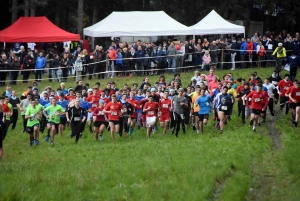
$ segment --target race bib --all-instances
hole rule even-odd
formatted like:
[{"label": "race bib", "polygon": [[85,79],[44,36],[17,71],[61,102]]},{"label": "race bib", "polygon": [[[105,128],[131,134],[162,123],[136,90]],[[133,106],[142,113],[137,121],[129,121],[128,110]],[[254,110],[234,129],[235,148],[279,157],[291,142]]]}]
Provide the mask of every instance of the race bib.
[{"label": "race bib", "polygon": [[112,116],[116,116],[118,114],[116,113],[118,112],[115,111],[111,112],[111,114]]},{"label": "race bib", "polygon": [[300,96],[300,92],[296,92],[296,96]]},{"label": "race bib", "polygon": [[251,99],[253,98],[249,98],[249,101],[253,100]]},{"label": "race bib", "polygon": [[127,108],[124,108],[124,113],[128,112],[127,111]]},{"label": "race bib", "polygon": [[221,110],[227,110],[227,106],[221,106]]},{"label": "race bib", "polygon": [[79,117],[74,117],[74,121],[81,121],[81,118]]},{"label": "race bib", "polygon": [[102,111],[100,111],[100,115],[104,115],[104,112]]},{"label": "race bib", "polygon": [[209,106],[210,105],[209,102],[206,102],[206,106]]},{"label": "race bib", "polygon": [[92,104],[92,107],[97,107],[97,104]]},{"label": "race bib", "polygon": [[256,98],[255,97],[254,102],[260,102],[262,100],[260,98]]},{"label": "race bib", "polygon": [[55,113],[54,111],[54,115],[57,116],[59,115],[59,112],[56,111]]},{"label": "race bib", "polygon": [[284,87],[284,91],[285,89],[286,91],[290,88],[288,87]]},{"label": "race bib", "polygon": [[169,107],[168,104],[163,104],[163,108],[168,108]]},{"label": "race bib", "polygon": [[31,116],[31,120],[34,121],[32,120],[37,120],[37,117],[34,115],[35,116]]},{"label": "race bib", "polygon": [[149,110],[148,115],[154,115],[154,111],[150,111]]}]

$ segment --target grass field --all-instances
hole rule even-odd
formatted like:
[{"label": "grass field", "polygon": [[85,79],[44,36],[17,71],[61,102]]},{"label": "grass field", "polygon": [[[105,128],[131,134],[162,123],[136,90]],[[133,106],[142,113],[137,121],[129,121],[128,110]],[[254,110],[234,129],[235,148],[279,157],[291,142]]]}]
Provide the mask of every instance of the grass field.
[{"label": "grass field", "polygon": [[[0,163],[0,200],[165,200],[226,200],[230,201],[239,200],[300,200],[300,129],[291,127],[290,116],[278,115],[279,121],[269,116],[269,122],[275,121],[276,130],[280,133],[280,148],[274,146],[270,137],[269,123],[263,124],[254,134],[248,126],[242,126],[241,121],[234,111],[233,118],[225,128],[222,135],[218,134],[211,116],[204,130],[205,135],[200,135],[189,128],[186,135],[179,133],[179,139],[169,134],[162,136],[160,128],[150,140],[146,140],[146,131],[142,128],[139,132],[136,128],[131,138],[116,138],[115,143],[111,140],[109,133],[105,131],[103,141],[95,141],[92,135],[87,130],[76,145],[74,139],[69,139],[69,128],[65,130],[63,138],[56,136],[55,147],[43,141],[44,134],[40,134],[40,145],[29,147],[27,134],[22,133],[22,121],[20,117],[15,131],[10,129],[4,142],[4,154],[3,159]],[[114,79],[120,88],[126,83],[142,82],[140,76],[130,78]],[[234,70],[234,78],[247,77],[255,69]],[[271,76],[272,68],[258,70],[260,78]],[[182,73],[181,78],[184,86],[188,84],[192,74]],[[50,85],[56,88],[60,85],[56,82],[52,83],[42,82],[40,88]],[[19,95],[27,88],[20,84],[15,87]],[[149,81],[153,83],[158,80],[158,76],[152,76]],[[70,80],[66,85],[70,87],[75,87],[75,82]],[[221,76],[229,71],[217,71],[217,75]],[[102,86],[108,80],[100,80]],[[97,80],[87,81],[93,85]],[[168,81],[173,75],[166,75]],[[3,86],[0,91],[4,91]]]}]

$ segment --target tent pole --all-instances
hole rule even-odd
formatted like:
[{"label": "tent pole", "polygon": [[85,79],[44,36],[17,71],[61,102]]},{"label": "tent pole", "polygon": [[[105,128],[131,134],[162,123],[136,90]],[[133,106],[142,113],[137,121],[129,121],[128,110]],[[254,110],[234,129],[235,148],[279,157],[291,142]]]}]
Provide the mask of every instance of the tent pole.
[{"label": "tent pole", "polygon": [[95,41],[94,37],[91,37],[91,47],[92,45],[91,50],[93,50],[95,46],[95,44],[94,46]]}]

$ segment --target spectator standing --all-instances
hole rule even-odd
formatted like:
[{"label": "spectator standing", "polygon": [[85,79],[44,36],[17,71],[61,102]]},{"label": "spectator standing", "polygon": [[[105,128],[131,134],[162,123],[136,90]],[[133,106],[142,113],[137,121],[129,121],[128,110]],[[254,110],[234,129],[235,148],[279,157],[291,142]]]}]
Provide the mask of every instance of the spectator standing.
[{"label": "spectator standing", "polygon": [[[171,42],[169,47],[168,48],[168,54],[169,58],[167,59],[169,59],[168,72],[171,72],[171,70],[174,74],[176,71],[176,59],[175,61],[176,53],[176,48],[174,44],[174,42]],[[171,68],[173,69],[170,69]]]},{"label": "spectator standing", "polygon": [[208,50],[206,50],[204,56],[202,57],[203,63],[203,69],[204,71],[208,71],[210,63],[211,63],[211,57]]},{"label": "spectator standing", "polygon": [[[24,57],[23,64],[24,64],[23,67],[24,71],[23,72],[23,85],[27,84],[28,83],[28,79],[30,75],[30,70],[34,68],[34,58],[31,50],[27,52],[29,53]],[[50,76],[50,73],[49,74]]]},{"label": "spectator standing", "polygon": [[218,64],[218,56],[220,52],[219,53],[219,48],[216,44],[216,41],[213,41],[210,47],[209,46],[211,61],[212,65],[213,65],[217,66]]},{"label": "spectator standing", "polygon": [[231,56],[232,68],[229,70],[235,70],[235,58],[237,53],[236,50],[238,49],[238,45],[236,41],[236,38],[234,37],[232,37],[231,50]]},{"label": "spectator standing", "polygon": [[7,69],[8,71],[10,68],[10,63],[5,54],[2,54],[2,58],[0,60],[0,70],[3,70],[0,73],[0,86],[5,86],[6,84]]},{"label": "spectator standing", "polygon": [[245,68],[246,67],[245,63],[246,59],[246,54],[247,46],[246,42],[244,38],[242,38],[242,40],[240,48],[240,54],[241,68]]},{"label": "spectator standing", "polygon": [[14,57],[13,61],[10,64],[10,70],[12,70],[11,72],[12,76],[10,82],[11,85],[17,85],[17,80],[19,73],[20,69],[21,71],[20,66],[20,62],[18,57]]},{"label": "spectator standing", "polygon": [[145,54],[143,50],[142,49],[141,45],[140,44],[137,48],[137,51],[135,51],[134,56],[136,65],[137,75],[139,76],[143,75],[144,68],[143,63],[144,65],[144,60]]},{"label": "spectator standing", "polygon": [[35,80],[39,82],[41,82],[43,71],[44,73],[44,69],[46,65],[46,60],[43,56],[43,52],[40,52],[39,55],[36,60],[35,65]]},{"label": "spectator standing", "polygon": [[65,53],[64,55],[63,53],[63,57],[60,61],[60,65],[62,68],[62,81],[67,82],[68,78],[68,70],[70,66],[70,63],[69,54]]}]

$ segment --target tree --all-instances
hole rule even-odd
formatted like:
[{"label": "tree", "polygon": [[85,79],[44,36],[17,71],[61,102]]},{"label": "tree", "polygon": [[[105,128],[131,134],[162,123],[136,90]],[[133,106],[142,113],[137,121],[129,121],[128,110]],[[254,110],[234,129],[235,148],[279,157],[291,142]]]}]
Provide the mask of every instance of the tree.
[{"label": "tree", "polygon": [[82,35],[83,27],[83,0],[78,0],[78,12],[77,27],[77,31],[80,35],[82,39],[83,33]]},{"label": "tree", "polygon": [[24,0],[24,16],[27,17],[29,16],[29,0]]},{"label": "tree", "polygon": [[18,4],[17,0],[12,0],[12,10],[11,8],[12,16],[12,23],[14,23],[17,19],[18,10],[18,6],[17,2]]}]

